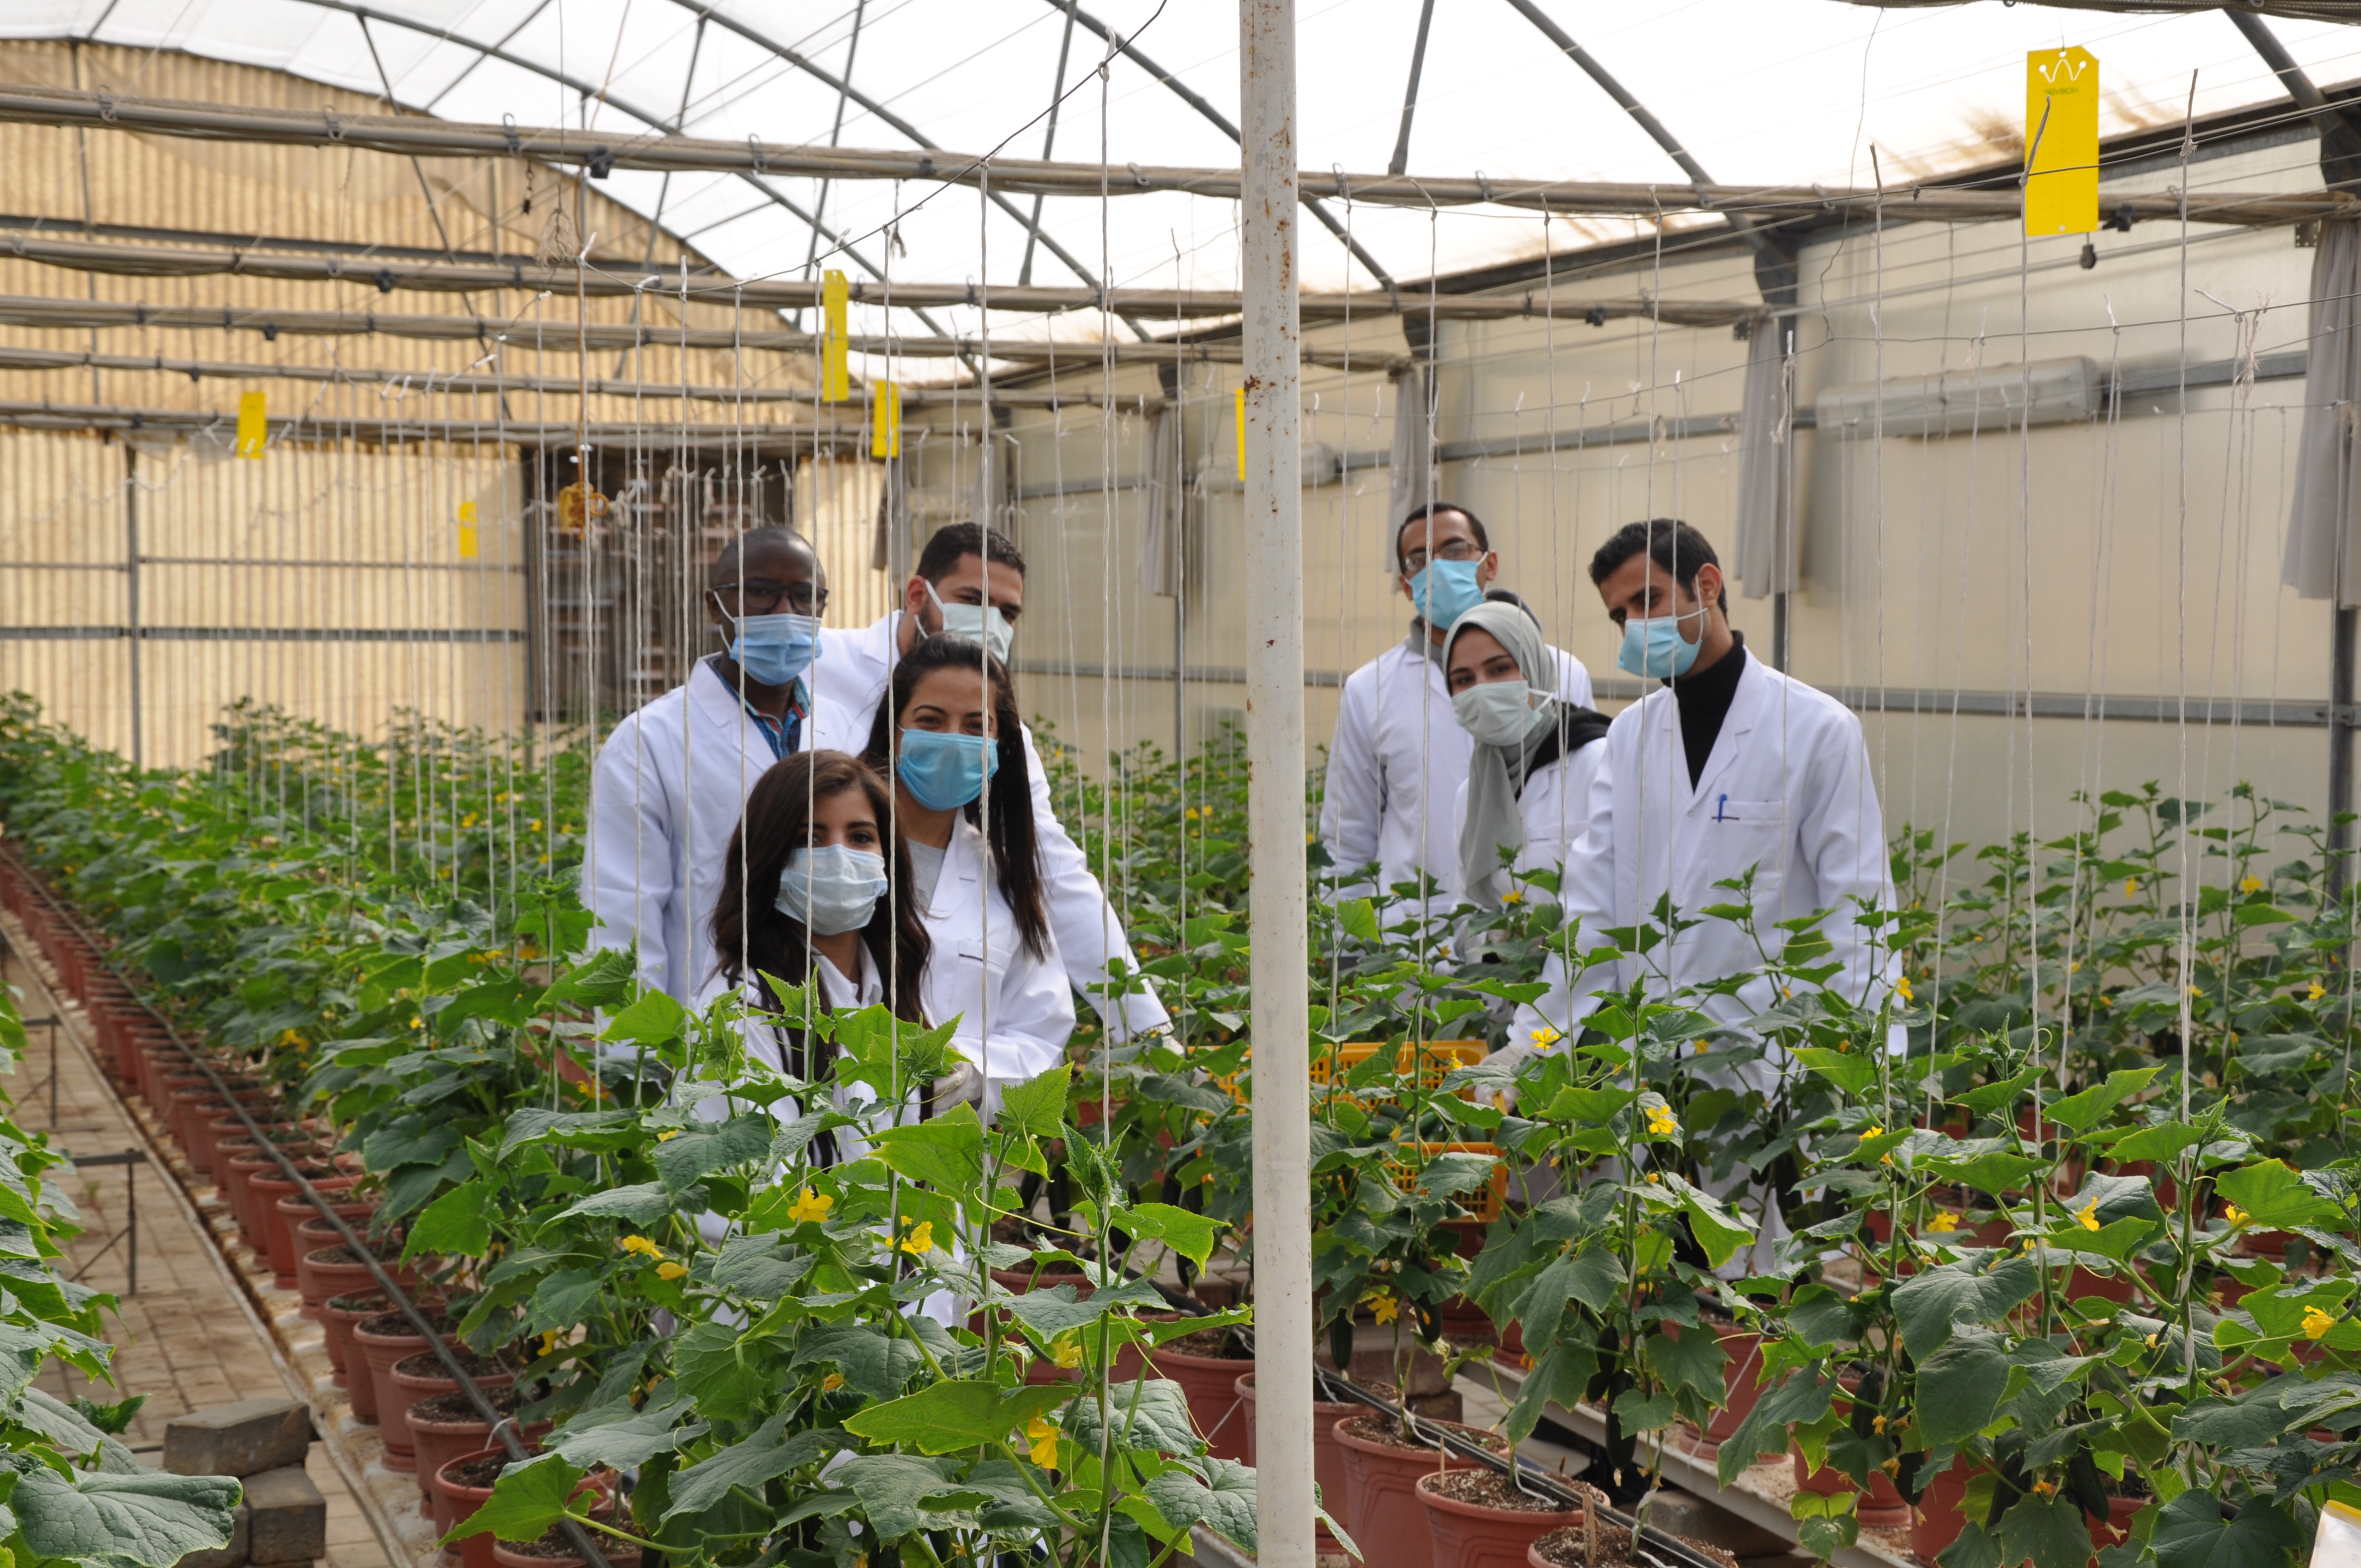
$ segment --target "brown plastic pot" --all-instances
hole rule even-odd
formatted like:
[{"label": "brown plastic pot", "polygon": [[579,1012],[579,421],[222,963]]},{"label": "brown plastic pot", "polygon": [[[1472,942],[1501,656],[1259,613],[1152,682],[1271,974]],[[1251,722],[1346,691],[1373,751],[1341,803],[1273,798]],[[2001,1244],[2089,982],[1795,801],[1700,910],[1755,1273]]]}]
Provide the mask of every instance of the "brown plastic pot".
[{"label": "brown plastic pot", "polygon": [[[303,1293],[306,1313],[325,1321],[328,1302],[336,1298],[370,1296],[380,1291],[376,1277],[346,1244],[336,1242],[307,1253],[299,1264],[299,1286]],[[400,1263],[382,1250],[378,1258],[405,1294],[415,1290],[418,1278],[413,1266]],[[390,1309],[390,1301],[375,1309],[379,1313]]]},{"label": "brown plastic pot", "polygon": [[376,1288],[372,1280],[367,1288],[342,1296],[331,1296],[323,1303],[322,1315],[325,1345],[332,1367],[332,1385],[347,1389],[354,1417],[372,1425],[377,1418],[373,1383],[357,1359],[351,1344],[351,1333],[359,1322],[380,1315],[391,1308],[391,1300]]},{"label": "brown plastic pot", "polygon": [[[493,1430],[464,1395],[453,1391],[427,1396],[412,1406],[405,1418],[411,1428],[417,1467],[415,1474],[426,1508],[435,1521],[438,1533],[446,1532],[455,1521],[447,1517],[447,1503],[434,1483],[434,1475],[454,1459],[494,1446]],[[522,1402],[522,1395],[512,1386],[485,1389],[486,1396],[502,1417],[512,1417]],[[552,1430],[552,1422],[543,1420],[519,1429],[519,1436],[530,1449]]]},{"label": "brown plastic pot", "polygon": [[[390,1470],[407,1473],[414,1468],[413,1448],[403,1415],[409,1400],[398,1400],[391,1379],[393,1365],[429,1347],[429,1341],[413,1332],[403,1314],[390,1310],[354,1325],[351,1335],[352,1362],[347,1371],[356,1382],[365,1369],[372,1383],[374,1413],[384,1447],[383,1460]],[[423,1314],[438,1331],[445,1344],[457,1343],[439,1312],[428,1308]]]},{"label": "brown plastic pot", "polygon": [[[1333,1432],[1337,1421],[1362,1412],[1366,1407],[1347,1402],[1312,1400],[1315,1479],[1320,1491],[1322,1507],[1338,1518],[1345,1494],[1345,1455]],[[1249,1372],[1235,1379],[1245,1442],[1244,1464],[1256,1464],[1256,1374]],[[1318,1551],[1334,1554],[1345,1550],[1323,1526],[1318,1529]]]},{"label": "brown plastic pot", "polygon": [[[264,1234],[265,1252],[273,1272],[276,1288],[296,1289],[297,1254],[293,1231],[294,1220],[279,1207],[281,1199],[295,1198],[302,1212],[317,1212],[294,1182],[283,1171],[272,1169],[258,1173],[249,1180]],[[325,1195],[341,1194],[357,1184],[360,1177],[344,1172],[333,1164],[298,1163],[297,1168],[314,1190]]]},{"label": "brown plastic pot", "polygon": [[[475,1486],[455,1479],[451,1472],[485,1458],[508,1458],[503,1448],[487,1447],[447,1461],[434,1473],[434,1485],[443,1505],[437,1510],[438,1523],[446,1512],[451,1522],[443,1529],[444,1535],[470,1519],[490,1497],[491,1486]],[[493,1539],[489,1532],[469,1537],[445,1549],[446,1561],[455,1549],[464,1568],[499,1568],[492,1555]]]},{"label": "brown plastic pot", "polygon": [[2135,1517],[2153,1502],[2154,1498],[2109,1497],[2109,1520],[2104,1526],[2084,1516],[2094,1551],[2120,1545],[2129,1539],[2129,1528]]},{"label": "brown plastic pot", "polygon": [[[1710,1458],[1718,1453],[1719,1445],[1731,1437],[1760,1398],[1759,1378],[1763,1365],[1761,1353],[1762,1336],[1731,1324],[1711,1324],[1724,1356],[1725,1398],[1720,1409],[1715,1411],[1694,1451],[1699,1457]],[[1667,1336],[1677,1340],[1683,1332],[1680,1325],[1667,1322],[1662,1326]]]},{"label": "brown plastic pot", "polygon": [[1909,1533],[1913,1556],[1927,1568],[1935,1568],[1937,1554],[1949,1547],[1964,1530],[1965,1519],[1962,1508],[1965,1489],[1974,1472],[1966,1460],[1955,1457],[1950,1465],[1927,1485],[1912,1517]]},{"label": "brown plastic pot", "polygon": [[[458,1392],[459,1387],[430,1350],[404,1357],[390,1367],[385,1383],[380,1387],[379,1420],[381,1436],[398,1430],[408,1442],[412,1466],[418,1464],[415,1437],[408,1419],[411,1410],[422,1400],[436,1394]],[[478,1357],[463,1347],[456,1347],[456,1354],[480,1388],[513,1387],[517,1376],[513,1370]],[[393,1468],[393,1450],[390,1442],[387,1448],[388,1468]]]},{"label": "brown plastic pot", "polygon": [[1143,1353],[1144,1366],[1140,1376],[1170,1378],[1180,1385],[1197,1428],[1215,1456],[1243,1463],[1246,1441],[1236,1386],[1243,1366],[1252,1365],[1239,1360],[1187,1354],[1168,1346]]},{"label": "brown plastic pot", "polygon": [[1432,1472],[1416,1482],[1417,1498],[1423,1507],[1432,1546],[1432,1568],[1524,1568],[1530,1547],[1543,1536],[1583,1519],[1583,1510],[1575,1507],[1544,1511],[1493,1508],[1440,1495],[1433,1487],[1443,1475]]},{"label": "brown plastic pot", "polygon": [[[1331,1431],[1344,1454],[1345,1481],[1341,1521],[1364,1553],[1362,1568],[1433,1568],[1433,1537],[1427,1527],[1424,1504],[1416,1488],[1420,1478],[1442,1467],[1443,1450],[1401,1448],[1358,1435],[1351,1429],[1362,1421],[1390,1419],[1363,1415],[1337,1421]],[[1506,1440],[1480,1429],[1452,1422],[1421,1422],[1424,1427],[1442,1427],[1506,1453]]]},{"label": "brown plastic pot", "polygon": [[[588,1568],[588,1559],[575,1555],[554,1556],[520,1550],[514,1543],[495,1541],[491,1553],[498,1568]],[[609,1568],[639,1568],[643,1555],[640,1550],[602,1535],[597,1540]]]}]

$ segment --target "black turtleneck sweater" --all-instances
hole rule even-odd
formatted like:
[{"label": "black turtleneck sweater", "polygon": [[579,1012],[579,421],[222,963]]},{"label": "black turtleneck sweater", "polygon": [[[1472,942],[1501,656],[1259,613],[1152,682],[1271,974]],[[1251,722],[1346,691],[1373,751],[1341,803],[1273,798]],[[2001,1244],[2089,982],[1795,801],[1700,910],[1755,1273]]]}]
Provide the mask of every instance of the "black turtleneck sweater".
[{"label": "black turtleneck sweater", "polygon": [[1695,789],[1719,734],[1746,663],[1742,632],[1732,630],[1733,647],[1720,660],[1704,671],[1664,683],[1673,688],[1679,711],[1684,749],[1692,785]]}]

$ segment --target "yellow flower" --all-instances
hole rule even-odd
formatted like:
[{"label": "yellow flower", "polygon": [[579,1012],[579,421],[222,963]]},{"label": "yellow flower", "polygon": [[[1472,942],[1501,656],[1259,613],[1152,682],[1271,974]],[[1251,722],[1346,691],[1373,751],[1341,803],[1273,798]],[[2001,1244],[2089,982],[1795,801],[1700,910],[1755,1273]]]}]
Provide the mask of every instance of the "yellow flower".
[{"label": "yellow flower", "polygon": [[1071,1331],[1056,1337],[1051,1343],[1051,1359],[1054,1365],[1061,1368],[1072,1368],[1080,1365],[1082,1359],[1082,1347],[1078,1334]]},{"label": "yellow flower", "polygon": [[1680,1130],[1678,1122],[1670,1110],[1664,1107],[1650,1107],[1648,1111],[1648,1130],[1652,1135],[1667,1136],[1677,1134]]},{"label": "yellow flower", "polygon": [[2335,1326],[2337,1320],[2330,1313],[2314,1305],[2307,1305],[2304,1310],[2301,1331],[2307,1339],[2318,1341]]},{"label": "yellow flower", "polygon": [[1187,808],[1184,812],[1184,820],[1192,821],[1198,820],[1201,816],[1200,808],[1192,806]]},{"label": "yellow flower", "polygon": [[282,1046],[292,1047],[301,1047],[304,1042],[303,1037],[291,1027],[284,1030],[278,1043]]},{"label": "yellow flower", "polygon": [[815,1190],[807,1187],[790,1207],[788,1212],[790,1220],[798,1223],[824,1221],[834,1205],[832,1197],[818,1194]]},{"label": "yellow flower", "polygon": [[896,1245],[900,1249],[914,1255],[923,1255],[933,1248],[930,1221],[920,1221]]},{"label": "yellow flower", "polygon": [[840,1373],[831,1373],[823,1378],[821,1388],[823,1392],[832,1392],[843,1387],[845,1382],[844,1376]]},{"label": "yellow flower", "polygon": [[659,1142],[668,1141],[681,1135],[681,1129],[664,1129],[658,1133],[657,1137]]},{"label": "yellow flower", "polygon": [[2126,878],[2125,884],[2125,893],[2127,897],[2136,895],[2137,891],[2137,885],[2136,878]]},{"label": "yellow flower", "polygon": [[2094,1199],[2076,1213],[2076,1220],[2087,1230],[2097,1231],[2102,1228],[2098,1214],[2098,1202]]},{"label": "yellow flower", "polygon": [[539,1354],[544,1356],[549,1355],[559,1342],[556,1331],[546,1331],[542,1333]]},{"label": "yellow flower", "polygon": [[2234,1204],[2224,1203],[2224,1217],[2234,1229],[2244,1225],[2248,1223],[2250,1216],[2244,1211]]},{"label": "yellow flower", "polygon": [[1693,1054],[1703,1055],[1708,1050],[1708,1042],[1702,1038],[1693,1042]]},{"label": "yellow flower", "polygon": [[1652,1184],[1661,1184],[1661,1177],[1659,1173],[1653,1171],[1646,1174],[1645,1181]]},{"label": "yellow flower", "polygon": [[1896,990],[1905,1002],[1915,1002],[1915,994],[1906,975],[1897,978]]},{"label": "yellow flower", "polygon": [[1059,1428],[1039,1415],[1036,1415],[1028,1420],[1025,1434],[1030,1442],[1029,1457],[1034,1464],[1044,1468],[1054,1468],[1058,1454]]},{"label": "yellow flower", "polygon": [[530,820],[529,828],[533,831],[540,831],[543,827],[542,819],[536,818]]},{"label": "yellow flower", "polygon": [[2055,1484],[2046,1479],[2037,1481],[2032,1489],[2035,1494],[2046,1497],[2054,1496],[2057,1489]]},{"label": "yellow flower", "polygon": [[2323,999],[2326,994],[2325,990],[2319,981],[2315,981],[2310,984],[2307,995],[2307,1001],[2317,1002]]},{"label": "yellow flower", "polygon": [[1545,1025],[1531,1032],[1532,1040],[1536,1047],[1545,1049],[1564,1037],[1562,1033],[1552,1026]]},{"label": "yellow flower", "polygon": [[1882,1125],[1871,1124],[1861,1135],[1863,1141],[1883,1135],[1885,1130]]},{"label": "yellow flower", "polygon": [[2158,1347],[2158,1337],[2157,1333],[2151,1332],[2146,1338],[2145,1342],[2147,1348],[2155,1349]]},{"label": "yellow flower", "polygon": [[2264,885],[2258,878],[2249,875],[2243,880],[2240,884],[2240,892],[2250,894],[2260,890]]},{"label": "yellow flower", "polygon": [[676,1262],[667,1261],[659,1265],[656,1271],[659,1277],[667,1281],[678,1279],[685,1277],[690,1270]]},{"label": "yellow flower", "polygon": [[1883,1434],[1887,1426],[1887,1419],[1881,1414],[1872,1418],[1872,1430],[1875,1434]]},{"label": "yellow flower", "polygon": [[1363,1302],[1370,1307],[1375,1321],[1381,1325],[1394,1322],[1400,1314],[1400,1299],[1389,1293],[1378,1291],[1363,1298]]},{"label": "yellow flower", "polygon": [[636,1234],[621,1238],[619,1245],[622,1251],[653,1259],[661,1259],[664,1255],[662,1248],[647,1237]]},{"label": "yellow flower", "polygon": [[410,1022],[410,1027],[415,1029],[423,1026],[423,1017],[414,1015]]},{"label": "yellow flower", "polygon": [[1933,1217],[1927,1227],[1931,1233],[1945,1234],[1954,1232],[1958,1226],[1958,1216],[1948,1211],[1938,1211]]}]

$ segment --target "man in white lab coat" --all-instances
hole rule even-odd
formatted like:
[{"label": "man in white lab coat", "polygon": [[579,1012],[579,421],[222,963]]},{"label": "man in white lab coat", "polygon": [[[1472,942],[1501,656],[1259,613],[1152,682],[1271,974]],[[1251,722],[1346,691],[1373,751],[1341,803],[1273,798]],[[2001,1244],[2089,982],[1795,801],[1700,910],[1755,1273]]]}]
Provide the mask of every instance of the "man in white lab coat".
[{"label": "man in white lab coat", "polygon": [[[905,587],[904,607],[863,629],[822,630],[822,657],[814,674],[814,746],[861,754],[867,749],[876,708],[896,665],[921,637],[949,632],[983,644],[1005,664],[1024,603],[1027,563],[1006,535],[972,522],[945,526],[928,541]],[[1049,926],[1071,983],[1099,1012],[1112,1038],[1121,1040],[1169,1025],[1169,1015],[1152,991],[1125,997],[1115,1010],[1092,987],[1104,984],[1110,959],[1137,968],[1129,942],[1082,850],[1060,822],[1050,800],[1044,770],[1028,727],[1024,737]]]},{"label": "man in white lab coat", "polygon": [[[1774,922],[1833,909],[1821,928],[1841,967],[1828,987],[1873,1012],[1892,991],[1899,967],[1856,923],[1861,900],[1881,909],[1893,906],[1882,816],[1857,716],[1831,697],[1767,666],[1729,625],[1722,574],[1709,542],[1686,523],[1660,519],[1622,528],[1596,553],[1589,574],[1625,639],[1620,667],[1665,683],[1614,718],[1590,795],[1587,828],[1566,860],[1562,900],[1568,921],[1579,921],[1579,948],[1605,945],[1604,928],[1645,923],[1664,897],[1685,917],[1736,896],[1715,883],[1752,871],[1758,936],[1771,944],[1785,939]],[[1517,1014],[1509,1051],[1521,1058],[1562,1035],[1569,1045],[1597,992],[1630,984],[1636,963],[1653,992],[1704,985],[1760,967],[1752,943],[1733,922],[1708,917],[1640,957],[1594,967],[1571,987],[1562,960],[1554,957],[1543,971],[1551,992]],[[1743,1022],[1774,1003],[1771,981],[1760,975],[1732,993],[1705,997],[1702,1009],[1741,1036]],[[1784,1229],[1759,1190],[1747,1205],[1765,1216],[1755,1255],[1732,1266],[1763,1268]],[[1760,1060],[1735,1065],[1732,1086],[1773,1091],[1788,1064]],[[1897,1025],[1888,1048],[1905,1043]]]},{"label": "man in white lab coat", "polygon": [[[1354,671],[1345,683],[1327,762],[1320,838],[1338,874],[1349,875],[1373,861],[1379,867],[1375,883],[1354,883],[1342,890],[1345,896],[1385,895],[1398,883],[1421,883],[1427,888],[1426,907],[1438,916],[1458,902],[1458,859],[1453,806],[1469,771],[1475,742],[1455,718],[1441,658],[1446,634],[1460,614],[1485,599],[1500,565],[1480,521],[1463,507],[1439,501],[1412,510],[1396,529],[1394,543],[1399,589],[1416,611],[1405,640]],[[1588,672],[1572,653],[1552,649],[1558,674],[1554,696],[1576,707],[1592,706]],[[1417,912],[1414,903],[1395,908],[1395,916]]]},{"label": "man in white lab coat", "polygon": [[592,781],[591,833],[581,874],[582,900],[595,917],[592,948],[628,948],[635,941],[643,981],[689,1005],[716,970],[708,916],[723,876],[722,861],[752,786],[775,761],[806,747],[812,709],[807,673],[818,650],[818,623],[828,595],[824,571],[809,543],[787,529],[763,526],[726,545],[708,572],[707,616],[730,649],[695,664],[686,682],[622,719],[600,751]]}]

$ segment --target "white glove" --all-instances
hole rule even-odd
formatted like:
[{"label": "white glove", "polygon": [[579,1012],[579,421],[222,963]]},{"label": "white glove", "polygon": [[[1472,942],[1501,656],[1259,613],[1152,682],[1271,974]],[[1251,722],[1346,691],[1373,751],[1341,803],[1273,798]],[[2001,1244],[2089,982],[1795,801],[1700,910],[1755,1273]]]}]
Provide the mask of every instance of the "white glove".
[{"label": "white glove", "polygon": [[981,1104],[984,1084],[982,1069],[972,1062],[961,1060],[949,1073],[934,1080],[930,1100],[936,1113],[939,1113],[961,1103]]}]

